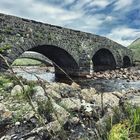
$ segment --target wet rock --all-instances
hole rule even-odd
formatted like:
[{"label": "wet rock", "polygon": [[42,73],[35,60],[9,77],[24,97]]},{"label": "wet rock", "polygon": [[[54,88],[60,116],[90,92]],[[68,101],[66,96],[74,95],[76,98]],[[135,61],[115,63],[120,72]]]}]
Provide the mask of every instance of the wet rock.
[{"label": "wet rock", "polygon": [[61,102],[60,101],[60,105],[67,109],[68,110],[80,110],[81,106],[81,102],[80,99],[70,98],[63,98]]}]

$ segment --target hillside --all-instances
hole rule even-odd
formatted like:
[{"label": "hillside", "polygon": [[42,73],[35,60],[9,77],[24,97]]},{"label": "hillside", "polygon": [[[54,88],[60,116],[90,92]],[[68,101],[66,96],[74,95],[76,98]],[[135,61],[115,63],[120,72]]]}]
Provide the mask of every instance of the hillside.
[{"label": "hillside", "polygon": [[140,61],[140,38],[136,39],[133,43],[132,41],[132,44],[129,45],[128,48],[131,49],[134,53],[134,59]]}]

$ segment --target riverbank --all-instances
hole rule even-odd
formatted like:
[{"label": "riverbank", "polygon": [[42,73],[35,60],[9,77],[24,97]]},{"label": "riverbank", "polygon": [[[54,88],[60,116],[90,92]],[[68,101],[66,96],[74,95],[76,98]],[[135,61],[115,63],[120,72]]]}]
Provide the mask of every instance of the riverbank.
[{"label": "riverbank", "polygon": [[[78,139],[76,140],[86,139],[93,140],[104,139],[115,140],[116,135],[118,137],[124,136],[125,137],[131,138],[135,136],[139,137],[140,123],[139,117],[140,97],[140,89],[130,89],[129,91],[117,92],[119,91],[109,92],[98,92],[94,87],[86,88],[81,88],[81,86],[75,83],[73,83],[70,85],[62,83],[55,83],[57,82],[50,83],[46,82],[41,79],[34,82],[29,82],[22,79],[18,79],[14,76],[7,76],[1,75],[0,78],[0,120],[0,140],[8,139],[9,140],[31,140],[41,140],[45,139],[56,140],[66,140],[68,139],[73,140]],[[133,124],[134,120],[135,119],[136,123],[137,124]],[[115,130],[117,126],[117,131]],[[134,115],[137,119],[134,118]]]}]

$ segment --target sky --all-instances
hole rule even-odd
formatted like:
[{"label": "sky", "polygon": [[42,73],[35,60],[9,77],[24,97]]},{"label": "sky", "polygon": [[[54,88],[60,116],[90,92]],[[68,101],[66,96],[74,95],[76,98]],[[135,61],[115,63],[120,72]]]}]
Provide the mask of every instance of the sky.
[{"label": "sky", "polygon": [[131,44],[134,40],[140,37],[140,0],[0,0],[0,13],[3,13],[17,16],[21,17],[35,20],[50,24],[56,25],[77,30],[83,31],[103,36],[107,37],[125,46],[127,46]]}]

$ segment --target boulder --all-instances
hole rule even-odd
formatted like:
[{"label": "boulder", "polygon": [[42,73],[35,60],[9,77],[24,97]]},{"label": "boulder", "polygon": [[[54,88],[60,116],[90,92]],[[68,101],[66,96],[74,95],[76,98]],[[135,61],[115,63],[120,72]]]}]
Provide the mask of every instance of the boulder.
[{"label": "boulder", "polygon": [[14,96],[18,95],[19,94],[23,93],[23,89],[20,85],[16,85],[16,87],[15,85],[11,91],[11,95]]},{"label": "boulder", "polygon": [[44,89],[40,86],[36,86],[32,89],[34,90],[33,99],[36,101],[44,101],[48,99],[46,95],[45,96],[45,92]]},{"label": "boulder", "polygon": [[59,105],[54,102],[56,101],[52,101],[53,111],[54,116],[53,114],[54,118],[55,116],[54,120],[58,120],[58,121],[62,123],[60,124],[64,124],[67,120],[70,114],[69,112],[64,109],[64,108]]},{"label": "boulder", "polygon": [[37,96],[45,96],[45,92],[43,88],[40,86],[36,86],[32,89],[34,90],[34,95]]},{"label": "boulder", "polygon": [[72,98],[63,98],[61,102],[60,101],[60,105],[67,109],[68,110],[80,110],[81,106],[81,102],[80,99]]},{"label": "boulder", "polygon": [[57,92],[56,91],[49,88],[47,89],[46,90],[47,95],[48,95],[54,99],[54,100],[58,100],[61,99],[61,95]]},{"label": "boulder", "polygon": [[93,101],[94,98],[93,98],[96,93],[96,90],[93,88],[89,88],[91,89],[82,89],[81,92],[82,99],[87,100],[85,101],[89,102]]},{"label": "boulder", "polygon": [[62,126],[58,120],[51,122],[46,125],[47,130],[50,132],[56,132],[60,131]]},{"label": "boulder", "polygon": [[[104,107],[109,105],[110,106],[112,107],[120,105],[119,104],[119,98],[111,93],[105,92],[105,93],[95,94],[93,97],[94,101],[97,106],[101,106],[101,102],[104,102],[103,103],[103,105]],[[102,101],[101,96],[101,94],[103,94],[103,101]]]}]

